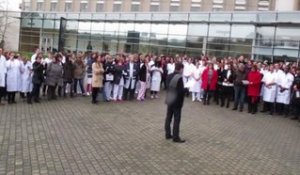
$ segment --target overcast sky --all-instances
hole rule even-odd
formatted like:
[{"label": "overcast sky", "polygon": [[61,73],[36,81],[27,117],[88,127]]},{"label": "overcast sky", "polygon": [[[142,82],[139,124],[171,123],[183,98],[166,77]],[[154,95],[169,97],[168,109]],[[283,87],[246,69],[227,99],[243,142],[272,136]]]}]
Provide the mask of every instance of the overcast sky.
[{"label": "overcast sky", "polygon": [[11,11],[18,10],[19,10],[19,4],[23,1],[21,0],[0,0],[2,10],[6,10],[6,6],[7,8],[7,10],[13,10]]}]

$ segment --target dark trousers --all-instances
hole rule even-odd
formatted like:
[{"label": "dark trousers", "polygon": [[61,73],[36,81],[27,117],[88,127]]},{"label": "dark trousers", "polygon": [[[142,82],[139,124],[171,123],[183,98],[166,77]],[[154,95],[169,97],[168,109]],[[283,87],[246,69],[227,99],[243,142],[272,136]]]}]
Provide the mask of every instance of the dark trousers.
[{"label": "dark trousers", "polygon": [[[133,100],[134,99],[134,95],[135,89],[130,89],[124,88],[124,91],[123,96],[124,100]],[[128,99],[128,95],[129,93],[129,97]]]},{"label": "dark trousers", "polygon": [[294,99],[292,100],[291,109],[291,114],[292,114],[294,119],[298,119],[300,122],[300,99]]},{"label": "dark trousers", "polygon": [[278,115],[283,115],[288,116],[289,112],[289,105],[284,104],[280,103],[276,103],[275,107],[276,111],[276,113],[280,114]]},{"label": "dark trousers", "polygon": [[46,83],[45,85],[44,83],[42,91],[43,95],[44,96],[45,96],[47,87]]},{"label": "dark trousers", "polygon": [[238,107],[242,110],[244,106],[245,94],[245,87],[243,86],[234,86],[234,108],[238,108]]},{"label": "dark trousers", "polygon": [[263,110],[260,112],[270,112],[271,116],[274,112],[274,103],[270,102],[264,102],[263,105]]},{"label": "dark trousers", "polygon": [[166,78],[164,77],[163,76],[161,83],[162,84],[164,85],[164,90],[166,90],[167,86]]},{"label": "dark trousers", "polygon": [[6,92],[5,87],[0,87],[0,102],[1,104],[2,99],[5,95],[5,90]]},{"label": "dark trousers", "polygon": [[214,91],[208,90],[209,88],[206,90],[204,90],[203,99],[203,103],[209,105],[211,96],[213,95]]},{"label": "dark trousers", "polygon": [[225,104],[226,102],[226,107],[229,108],[230,104],[231,99],[232,101],[233,91],[233,87],[229,86],[224,86],[221,88],[220,95],[221,106],[222,108]]},{"label": "dark trousers", "polygon": [[56,99],[56,91],[55,93],[57,85],[53,86],[48,85],[47,94],[48,100],[51,100]]},{"label": "dark trousers", "polygon": [[15,96],[16,92],[7,92],[8,102],[8,104],[15,103],[16,103],[15,98]]},{"label": "dark trousers", "polygon": [[97,103],[97,98],[100,88],[98,87],[93,87],[92,90],[92,103]]},{"label": "dark trousers", "polygon": [[77,84],[78,82],[82,93],[83,95],[85,92],[83,84],[83,79],[74,79],[74,92],[76,95],[77,91]]},{"label": "dark trousers", "polygon": [[32,97],[36,103],[37,102],[39,101],[40,91],[41,84],[33,84],[33,88],[31,93],[29,102],[31,102]]},{"label": "dark trousers", "polygon": [[168,106],[167,109],[167,114],[165,122],[165,129],[166,135],[167,137],[171,136],[171,125],[172,119],[174,116],[173,129],[173,140],[179,139],[180,126],[181,116],[181,108],[174,107]]},{"label": "dark trousers", "polygon": [[259,100],[260,97],[258,97],[248,96],[248,113],[252,113],[253,114],[257,113]]},{"label": "dark trousers", "polygon": [[216,89],[213,95],[214,95],[214,102],[218,105],[219,104],[220,94],[221,92],[222,94],[221,90],[222,92],[221,85],[220,87],[217,83],[216,88]]}]

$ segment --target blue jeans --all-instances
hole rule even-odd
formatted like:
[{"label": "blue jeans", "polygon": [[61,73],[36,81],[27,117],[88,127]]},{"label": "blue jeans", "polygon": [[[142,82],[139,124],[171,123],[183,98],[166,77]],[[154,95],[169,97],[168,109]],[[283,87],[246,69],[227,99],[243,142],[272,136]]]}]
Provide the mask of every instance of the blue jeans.
[{"label": "blue jeans", "polygon": [[234,108],[236,108],[240,107],[240,109],[243,109],[245,97],[245,87],[243,86],[234,86]]},{"label": "blue jeans", "polygon": [[74,79],[74,92],[77,93],[77,84],[79,81],[79,84],[82,94],[86,93],[85,92],[83,85],[83,79]]}]

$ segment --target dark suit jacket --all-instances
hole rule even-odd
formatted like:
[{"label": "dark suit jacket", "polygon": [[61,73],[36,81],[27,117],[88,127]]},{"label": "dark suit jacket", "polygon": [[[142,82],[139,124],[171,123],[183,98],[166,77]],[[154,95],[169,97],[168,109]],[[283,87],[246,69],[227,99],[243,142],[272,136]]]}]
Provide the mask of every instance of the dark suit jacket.
[{"label": "dark suit jacket", "polygon": [[[139,73],[139,65],[137,63],[133,63],[133,79],[137,79],[137,77]],[[127,63],[125,66],[125,79],[128,79],[129,77],[130,72],[130,68],[129,64],[131,63]]]},{"label": "dark suit jacket", "polygon": [[[177,84],[176,89],[177,94],[175,102],[169,107],[173,107],[176,108],[181,108],[183,107],[184,99],[185,90],[183,82],[183,80],[184,79],[180,78]],[[173,73],[169,75],[168,74],[167,81],[167,91],[170,91],[175,90],[170,88],[169,89],[169,85],[172,79],[177,73],[175,72]]]},{"label": "dark suit jacket", "polygon": [[124,67],[123,65],[119,66],[121,65],[114,65],[114,69],[113,72],[114,78],[113,83],[115,84],[119,84],[121,79],[123,76]]},{"label": "dark suit jacket", "polygon": [[32,83],[35,84],[42,84],[42,83],[44,80],[44,75],[43,70],[44,72],[44,67],[41,63],[35,62],[34,61],[33,68],[33,72]]},{"label": "dark suit jacket", "polygon": [[145,64],[143,64],[139,72],[139,80],[143,82],[146,82],[147,76],[147,68]]}]

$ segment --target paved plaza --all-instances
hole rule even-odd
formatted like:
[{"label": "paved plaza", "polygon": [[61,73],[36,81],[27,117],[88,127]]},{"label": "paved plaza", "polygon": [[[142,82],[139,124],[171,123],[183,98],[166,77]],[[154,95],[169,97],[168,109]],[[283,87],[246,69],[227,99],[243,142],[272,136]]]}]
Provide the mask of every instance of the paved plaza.
[{"label": "paved plaza", "polygon": [[28,105],[19,101],[19,104],[0,106],[0,174],[60,174],[98,174],[102,175],[123,174],[139,175],[144,174],[152,175],[156,174],[201,175],[219,175],[300,175],[300,123],[276,116],[272,116],[260,114],[254,115],[237,112],[214,106],[204,106],[199,103],[192,103],[190,99],[186,101],[183,111],[181,127],[181,136],[188,142],[180,144],[165,140],[163,128],[166,110],[163,98],[156,100],[148,100],[144,102],[104,103],[97,105],[92,105],[88,97],[77,97],[72,99],[68,98],[50,102],[43,100],[41,104]]}]

